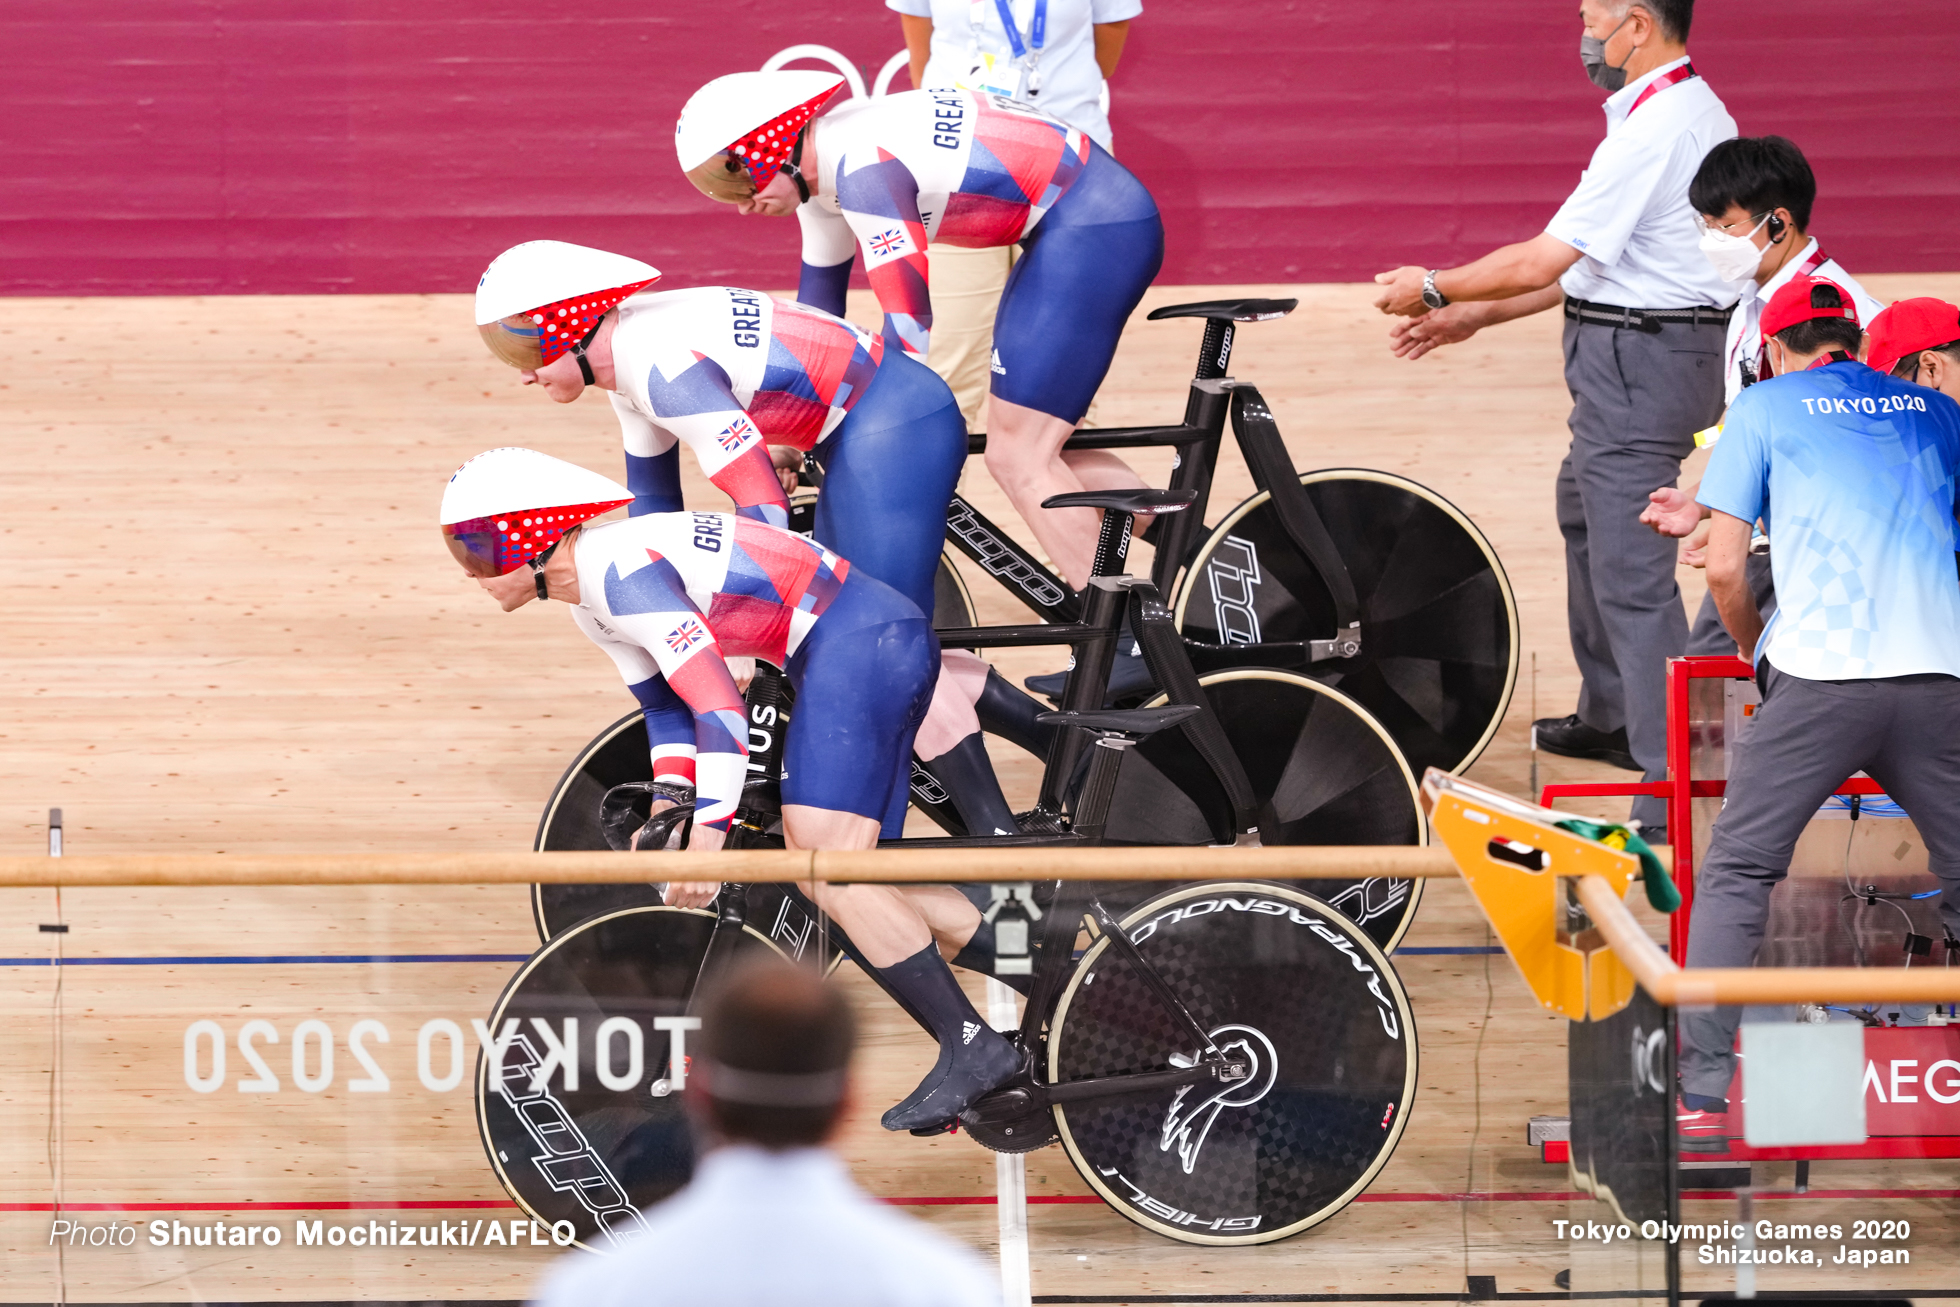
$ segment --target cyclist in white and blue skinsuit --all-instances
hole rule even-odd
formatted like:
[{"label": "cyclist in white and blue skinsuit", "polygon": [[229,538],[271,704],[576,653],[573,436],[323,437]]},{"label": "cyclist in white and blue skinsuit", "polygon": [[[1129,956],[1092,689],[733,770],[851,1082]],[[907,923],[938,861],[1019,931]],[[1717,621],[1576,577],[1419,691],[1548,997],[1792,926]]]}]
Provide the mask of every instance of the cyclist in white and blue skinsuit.
[{"label": "cyclist in white and blue skinsuit", "polygon": [[[1939,392],[1887,376],[1855,360],[1861,334],[1852,295],[1824,277],[1798,277],[1776,294],[1762,318],[1775,377],[1743,392],[1732,406],[1698,494],[1715,515],[1707,562],[1711,588],[1737,646],[1752,650],[1765,695],[1746,747],[1732,753],[1724,807],[1699,873],[1687,952],[1688,967],[1750,967],[1763,940],[1772,888],[1785,875],[1798,837],[1824,800],[1851,774],[1863,769],[1909,812],[1926,841],[1932,871],[1945,883],[1941,913],[1949,934],[1960,934],[1960,624],[1955,492],[1960,470],[1960,405]],[[1739,1007],[1681,1012],[1681,1127],[1684,1138],[1709,1145],[1724,1135]],[[1759,516],[1773,527],[1777,610],[1765,629],[1743,578],[1748,538]]]}]

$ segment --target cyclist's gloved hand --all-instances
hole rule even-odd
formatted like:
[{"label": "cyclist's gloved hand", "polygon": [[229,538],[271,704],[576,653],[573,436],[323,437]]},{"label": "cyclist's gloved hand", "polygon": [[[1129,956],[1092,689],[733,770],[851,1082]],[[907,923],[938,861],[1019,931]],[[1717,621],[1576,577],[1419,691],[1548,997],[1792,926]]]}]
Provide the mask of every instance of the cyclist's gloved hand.
[{"label": "cyclist's gloved hand", "polygon": [[752,657],[736,656],[727,656],[724,660],[733,679],[738,693],[745,695],[755,674],[757,661]]}]

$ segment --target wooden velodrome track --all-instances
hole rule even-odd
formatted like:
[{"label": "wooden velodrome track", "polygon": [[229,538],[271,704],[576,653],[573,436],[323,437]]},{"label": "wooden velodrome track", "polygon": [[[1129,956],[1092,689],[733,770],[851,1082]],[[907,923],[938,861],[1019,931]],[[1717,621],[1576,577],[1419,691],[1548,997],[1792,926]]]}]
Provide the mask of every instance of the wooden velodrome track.
[{"label": "wooden velodrome track", "polygon": [[[0,390],[8,607],[0,689],[0,854],[41,851],[47,807],[66,809],[70,852],[447,850],[528,847],[542,799],[575,749],[630,705],[611,668],[553,607],[500,615],[450,564],[432,525],[442,480],[462,458],[495,444],[527,444],[611,472],[619,457],[611,410],[596,396],[565,408],[522,390],[476,341],[463,296],[308,298],[11,300],[0,336],[14,364]],[[339,890],[0,891],[8,1043],[0,1056],[3,1300],[520,1299],[550,1255],[545,1249],[297,1249],[290,1223],[509,1218],[478,1144],[466,1088],[436,1094],[417,1082],[414,1031],[430,1018],[480,1016],[536,935],[516,889]],[[1563,1025],[1537,1009],[1505,960],[1480,953],[1486,930],[1458,884],[1433,881],[1399,958],[1422,1034],[1422,1086],[1405,1142],[1364,1201],[1302,1237],[1249,1250],[1198,1249],[1141,1232],[1093,1201],[1059,1149],[1028,1158],[1034,1294],[1164,1302],[1240,1294],[1455,1298],[1474,1274],[1506,1293],[1550,1294],[1571,1253],[1551,1235],[1567,1176],[1525,1146],[1526,1118],[1564,1111]],[[1533,654],[1540,714],[1569,712],[1577,682],[1564,636],[1562,555],[1550,504],[1567,411],[1552,314],[1502,328],[1413,365],[1393,360],[1361,286],[1158,288],[1146,306],[1231,293],[1300,295],[1299,313],[1241,330],[1233,371],[1265,391],[1300,467],[1373,466],[1415,477],[1459,504],[1494,541],[1520,598],[1526,661],[1505,728],[1471,776],[1524,793]],[[841,1144],[862,1183],[990,1252],[995,1238],[992,1157],[963,1138],[888,1137],[875,1122],[931,1061],[925,1039],[848,968],[868,1023],[860,1102]],[[1769,1205],[1791,1221],[1910,1218],[1913,1265],[1881,1272],[1762,1273],[1762,1288],[1960,1288],[1960,1177],[1951,1163],[1816,1163],[1812,1185],[1842,1194]],[[1103,393],[1099,420],[1112,426],[1172,420],[1181,409],[1198,327],[1136,319]],[[80,1221],[219,1218],[284,1227],[279,1249],[49,1248],[49,1207],[57,1189]],[[232,1040],[245,1020],[269,1019],[283,1041],[265,1048],[282,1093],[189,1092],[180,1059],[186,1025],[208,1017]],[[337,1077],[317,1095],[290,1083],[292,1027],[310,1017],[335,1029]],[[350,1025],[377,1018],[392,1041],[368,1041],[390,1091],[351,1093]],[[1960,277],[1870,277],[1875,294],[1960,294]],[[1247,493],[1250,478],[1228,448],[1213,501],[1215,517]],[[999,662],[1014,678],[1058,665],[1052,651],[1003,651]],[[1033,761],[1001,749],[1011,798],[1031,799]],[[976,464],[966,486],[989,514],[1014,516]],[[1021,620],[1002,593],[976,583],[982,620]],[[1543,781],[1621,775],[1546,758]],[[1732,1288],[1729,1276],[1688,1267],[1689,1291]],[[693,503],[722,502],[684,458]],[[1733,1206],[1702,1200],[1685,1219],[1715,1219]],[[369,965],[319,958],[441,956]],[[58,1049],[63,1112],[49,1115]],[[55,947],[88,966],[47,967]],[[1169,454],[1137,460],[1160,476]]]}]

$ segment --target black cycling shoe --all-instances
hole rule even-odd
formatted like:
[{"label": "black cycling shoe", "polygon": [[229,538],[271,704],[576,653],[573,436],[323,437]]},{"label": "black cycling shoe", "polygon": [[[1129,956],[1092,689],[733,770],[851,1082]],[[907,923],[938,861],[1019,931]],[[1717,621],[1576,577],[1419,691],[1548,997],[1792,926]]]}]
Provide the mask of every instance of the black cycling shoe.
[{"label": "black cycling shoe", "polygon": [[[1157,688],[1141,652],[1118,651],[1113,660],[1106,695],[1106,706],[1121,699],[1148,694]],[[1025,678],[1024,683],[1029,690],[1059,704],[1067,676],[1066,671]],[[1128,649],[1134,651],[1139,649],[1135,641],[1128,641]]]},{"label": "black cycling shoe", "polygon": [[935,1132],[950,1125],[972,1101],[1012,1079],[1021,1069],[1022,1057],[1007,1039],[981,1022],[968,1021],[961,1042],[942,1046],[938,1061],[912,1094],[884,1114],[880,1122],[887,1131]]},{"label": "black cycling shoe", "polygon": [[1639,772],[1644,770],[1630,753],[1627,734],[1624,728],[1609,733],[1587,725],[1575,713],[1559,719],[1538,719],[1533,724],[1533,737],[1537,748],[1559,756],[1603,761],[1621,769]]}]

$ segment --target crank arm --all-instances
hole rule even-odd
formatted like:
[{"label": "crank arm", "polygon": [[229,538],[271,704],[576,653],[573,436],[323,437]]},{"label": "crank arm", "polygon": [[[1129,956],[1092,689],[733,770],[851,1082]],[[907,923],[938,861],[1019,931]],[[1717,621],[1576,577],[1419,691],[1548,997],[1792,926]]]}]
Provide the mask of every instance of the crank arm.
[{"label": "crank arm", "polygon": [[1242,1059],[1208,1059],[1186,1067],[1100,1077],[1054,1085],[1031,1083],[1012,1085],[981,1097],[960,1114],[971,1123],[990,1124],[1006,1122],[1053,1106],[1140,1093],[1162,1092],[1196,1085],[1237,1083],[1251,1075],[1251,1063]]},{"label": "crank arm", "polygon": [[1233,1083],[1245,1080],[1251,1073],[1251,1064],[1243,1060],[1203,1060],[1190,1067],[1101,1077],[1041,1087],[1049,1104],[1062,1104],[1129,1094],[1171,1090],[1188,1086],[1218,1083]]}]

